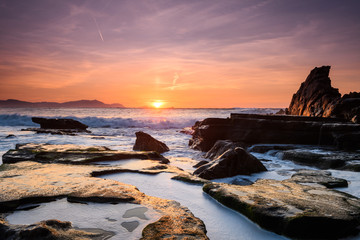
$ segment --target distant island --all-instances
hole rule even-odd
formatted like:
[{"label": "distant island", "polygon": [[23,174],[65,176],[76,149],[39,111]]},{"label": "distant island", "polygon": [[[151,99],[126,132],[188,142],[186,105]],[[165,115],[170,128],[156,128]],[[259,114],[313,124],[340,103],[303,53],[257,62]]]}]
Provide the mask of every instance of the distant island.
[{"label": "distant island", "polygon": [[62,103],[54,102],[29,102],[12,99],[7,99],[9,100],[0,100],[0,108],[17,108],[15,107],[24,108],[126,108],[121,104],[117,103],[111,104],[106,104],[100,101],[96,100],[87,100],[71,101]]}]

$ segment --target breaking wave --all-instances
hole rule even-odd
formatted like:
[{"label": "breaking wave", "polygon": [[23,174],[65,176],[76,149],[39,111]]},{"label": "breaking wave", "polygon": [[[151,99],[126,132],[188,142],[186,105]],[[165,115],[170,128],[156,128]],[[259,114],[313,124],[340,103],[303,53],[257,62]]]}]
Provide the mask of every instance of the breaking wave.
[{"label": "breaking wave", "polygon": [[[181,128],[188,127],[194,125],[197,119],[186,119],[182,118],[174,119],[169,119],[161,117],[143,118],[121,118],[115,117],[111,118],[91,117],[65,117],[61,116],[57,117],[51,116],[50,118],[64,118],[73,119],[85,124],[92,128],[143,128],[162,129]],[[2,114],[0,117],[0,126],[28,126],[35,127],[40,125],[33,123],[31,119],[33,116],[24,115],[16,114]]]}]

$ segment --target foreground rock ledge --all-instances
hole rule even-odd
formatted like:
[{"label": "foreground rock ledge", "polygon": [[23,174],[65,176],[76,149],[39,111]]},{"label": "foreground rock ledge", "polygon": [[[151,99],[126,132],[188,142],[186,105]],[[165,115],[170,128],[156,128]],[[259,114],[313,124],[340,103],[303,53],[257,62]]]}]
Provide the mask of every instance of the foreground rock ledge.
[{"label": "foreground rock ledge", "polygon": [[32,143],[25,144],[17,144],[15,149],[10,150],[3,155],[3,163],[15,163],[21,161],[34,161],[48,163],[61,163],[82,164],[103,161],[113,161],[129,159],[155,160],[164,163],[169,163],[169,160],[158,153],[153,151],[131,152],[133,151],[119,151],[111,150],[107,147],[95,146],[91,147],[68,144],[64,145],[38,144]]},{"label": "foreground rock ledge", "polygon": [[[162,216],[159,220],[145,227],[142,233],[142,239],[207,239],[205,226],[203,222],[192,214],[187,208],[182,206],[178,202],[148,196],[141,192],[134,186],[111,180],[93,177],[91,176],[120,171],[127,171],[118,167],[111,167],[91,165],[79,165],[51,163],[40,163],[32,161],[21,161],[13,164],[3,164],[0,168],[0,209],[3,214],[13,210],[18,206],[25,203],[44,202],[66,197],[70,201],[102,202],[107,203],[126,202],[148,206],[160,212]],[[20,227],[12,225],[6,222],[0,213],[0,236],[7,236],[7,239],[11,239],[20,231],[35,229],[35,234],[40,230],[39,234],[47,234],[54,230],[53,226],[43,223],[35,226],[24,226]],[[60,231],[52,234],[49,239],[67,239],[69,232]],[[81,239],[99,239],[91,233],[86,232],[78,233]]]},{"label": "foreground rock ledge", "polygon": [[295,238],[314,239],[333,239],[359,233],[356,229],[360,223],[360,199],[347,194],[321,187],[301,185],[290,181],[262,180],[258,180],[253,185],[245,186],[232,185],[221,183],[209,183],[204,185],[203,190],[211,196],[225,205],[241,213],[264,228],[274,232],[280,234]]}]

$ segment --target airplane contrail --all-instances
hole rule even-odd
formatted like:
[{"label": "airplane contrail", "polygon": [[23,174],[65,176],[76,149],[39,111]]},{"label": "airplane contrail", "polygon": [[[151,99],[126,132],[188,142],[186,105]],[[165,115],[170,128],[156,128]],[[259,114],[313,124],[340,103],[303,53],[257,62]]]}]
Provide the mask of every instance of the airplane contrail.
[{"label": "airplane contrail", "polygon": [[98,24],[95,18],[93,17],[92,17],[95,23],[100,37],[103,42],[104,42],[104,39],[101,32]]}]

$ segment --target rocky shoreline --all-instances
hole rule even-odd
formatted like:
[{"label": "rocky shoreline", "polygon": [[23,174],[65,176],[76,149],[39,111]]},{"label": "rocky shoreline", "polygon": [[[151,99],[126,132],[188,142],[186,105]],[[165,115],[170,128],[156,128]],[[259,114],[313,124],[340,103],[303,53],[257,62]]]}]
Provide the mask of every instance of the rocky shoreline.
[{"label": "rocky shoreline", "polygon": [[[85,204],[100,203],[108,205],[130,203],[142,208],[152,209],[160,215],[142,227],[141,239],[209,239],[204,222],[198,218],[187,208],[174,201],[149,196],[141,192],[134,186],[113,180],[99,178],[106,174],[131,172],[141,174],[157,174],[165,172],[175,174],[172,179],[189,183],[203,185],[203,191],[222,204],[239,212],[264,229],[295,239],[337,239],[345,237],[360,236],[360,198],[334,189],[348,187],[351,182],[345,179],[332,176],[330,169],[344,170],[356,172],[360,172],[360,130],[357,93],[351,93],[341,97],[336,89],[332,88],[328,76],[330,67],[321,67],[313,70],[293,98],[289,107],[285,112],[297,115],[276,115],[232,114],[227,118],[210,118],[197,122],[192,128],[189,144],[192,148],[205,152],[203,160],[194,165],[194,171],[182,169],[171,164],[171,160],[160,154],[171,150],[166,144],[157,140],[143,132],[136,132],[136,141],[132,151],[121,151],[99,146],[88,147],[70,144],[57,145],[36,143],[18,144],[3,155],[3,163],[0,167],[0,235],[7,239],[106,239],[116,236],[116,233],[100,228],[76,228],[71,222],[52,219],[29,225],[10,224],[6,217],[14,212],[33,208],[32,204],[38,204],[60,200],[68,202]],[[284,180],[261,179],[239,181],[235,179],[229,183],[218,183],[216,179],[256,174],[267,173],[266,162],[271,160],[254,157],[258,153],[264,153],[282,160],[311,167],[314,169],[297,169]],[[33,121],[41,124],[40,128],[28,129],[37,133],[47,133],[65,135],[75,135],[80,132],[89,133],[86,125],[71,119],[52,119],[34,118]],[[138,227],[140,223],[125,221],[118,225],[130,232]],[[104,165],[110,162],[115,165]]]},{"label": "rocky shoreline", "polygon": [[[129,168],[78,164],[76,158],[74,161],[72,155],[62,154],[66,153],[81,152],[83,158],[93,158],[94,153],[107,155],[108,149],[97,148],[89,149],[79,146],[69,145],[27,144],[7,153],[13,157],[11,163],[1,165],[0,175],[0,206],[1,211],[0,236],[7,236],[6,239],[27,239],[40,237],[44,239],[63,239],[69,236],[85,239],[97,239],[102,233],[93,234],[83,230],[75,231],[70,223],[66,223],[55,220],[51,222],[46,221],[30,226],[15,226],[8,223],[5,219],[7,214],[23,204],[46,202],[65,197],[68,201],[99,202],[112,204],[127,202],[151,207],[161,213],[162,217],[145,228],[142,233],[142,239],[161,239],[170,237],[188,237],[188,239],[207,239],[205,226],[201,220],[197,218],[186,208],[173,201],[147,196],[132,186],[111,180],[106,180],[95,177],[104,174],[118,172],[136,172],[150,174],[154,174],[165,171],[167,172],[182,173],[178,168],[169,166],[156,160],[145,159],[139,164],[132,164]],[[33,156],[34,152],[41,155],[51,155],[52,159],[45,163],[41,160],[37,161],[37,155]],[[131,153],[126,159],[132,158]]]},{"label": "rocky shoreline", "polygon": [[[0,206],[1,212],[0,233],[8,239],[19,238],[29,236],[40,236],[44,239],[61,239],[67,236],[91,239],[107,236],[112,234],[99,228],[96,232],[80,229],[74,229],[70,222],[63,222],[56,220],[45,220],[34,225],[10,225],[6,220],[7,215],[25,204],[47,202],[63,198],[70,202],[80,202],[84,203],[99,202],[109,204],[134,203],[157,210],[162,215],[159,219],[144,228],[142,234],[142,239],[166,239],[172,236],[176,239],[184,238],[189,239],[207,239],[205,225],[186,208],[173,201],[166,200],[148,196],[142,193],[133,186],[110,180],[106,180],[96,177],[104,174],[126,172],[135,172],[143,174],[155,174],[163,172],[168,172],[178,174],[173,179],[198,184],[205,184],[202,190],[223,204],[243,214],[262,227],[279,234],[299,239],[311,239],[320,238],[335,239],[358,234],[358,228],[360,224],[360,199],[345,193],[330,189],[334,187],[346,187],[348,183],[345,179],[333,178],[330,173],[325,171],[300,171],[287,180],[280,181],[274,180],[259,180],[246,186],[217,183],[202,179],[180,169],[163,162],[158,159],[140,159],[134,164],[118,166],[106,166],[98,165],[101,159],[95,162],[86,159],[93,159],[95,153],[99,155],[104,154],[104,159],[107,159],[109,149],[101,147],[94,147],[90,148],[73,145],[27,144],[21,145],[5,154],[5,159],[12,159],[10,163],[6,163],[1,166],[0,177]],[[82,162],[73,157],[75,152],[81,153]],[[127,158],[121,157],[115,161],[122,161],[134,157],[127,153]],[[224,154],[228,155],[229,150],[222,154],[220,149],[220,156],[214,159],[222,159]]]},{"label": "rocky shoreline", "polygon": [[[334,169],[354,171],[360,171],[360,124],[358,124],[360,106],[359,93],[351,93],[341,97],[337,89],[331,88],[331,82],[328,76],[330,67],[326,66],[319,68],[314,68],[293,98],[288,109],[282,112],[290,115],[231,114],[229,118],[210,118],[197,122],[192,128],[192,138],[189,142],[189,146],[200,151],[206,152],[205,156],[211,160],[197,165],[194,174],[208,179],[230,177],[239,174],[249,174],[251,167],[244,164],[247,158],[254,158],[250,153],[246,154],[232,162],[234,149],[248,149],[252,152],[270,152],[285,160],[290,160],[300,164],[325,169]],[[345,179],[334,179],[329,172],[317,171],[300,171],[288,179],[282,181],[261,179],[253,183],[226,184],[209,182],[205,184],[203,190],[221,203],[243,214],[262,227],[283,235],[298,239],[337,239],[345,236],[358,234],[360,221],[360,200],[356,197],[329,188],[349,186]],[[204,168],[211,169],[209,173],[204,174]],[[243,173],[233,173],[235,168]],[[314,152],[312,148],[324,150]],[[216,173],[215,168],[221,169]]]}]

